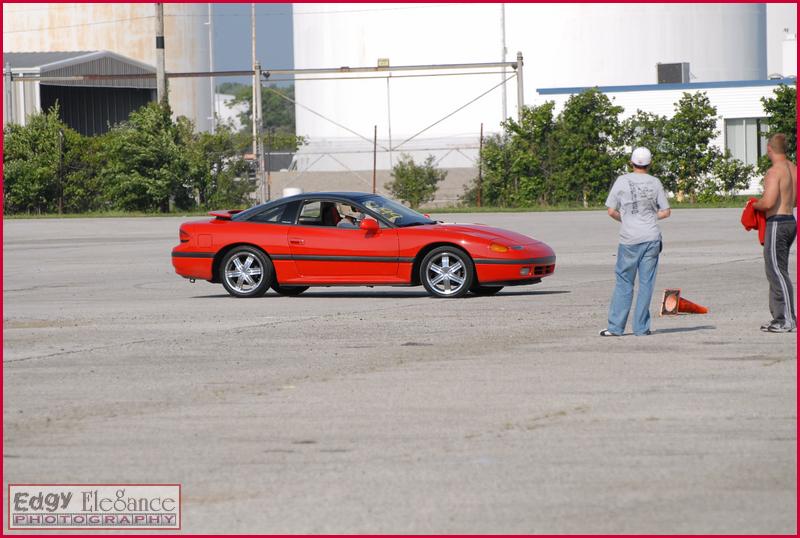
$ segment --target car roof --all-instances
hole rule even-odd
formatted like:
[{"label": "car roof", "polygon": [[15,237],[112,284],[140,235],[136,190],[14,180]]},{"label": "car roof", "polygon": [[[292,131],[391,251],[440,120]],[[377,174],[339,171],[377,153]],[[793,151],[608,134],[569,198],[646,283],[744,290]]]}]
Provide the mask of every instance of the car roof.
[{"label": "car roof", "polygon": [[360,202],[366,198],[379,195],[363,192],[332,191],[330,192],[307,192],[285,197],[279,198],[254,206],[243,211],[234,217],[234,221],[245,217],[253,212],[275,207],[287,203],[310,198],[336,198],[348,201]]},{"label": "car roof", "polygon": [[270,205],[276,205],[293,201],[311,198],[338,198],[346,200],[360,201],[368,197],[375,196],[375,194],[363,192],[332,191],[330,192],[308,192],[285,197],[276,199],[263,204],[263,206]]},{"label": "car roof", "polygon": [[328,197],[341,198],[354,200],[358,200],[375,195],[371,193],[361,192],[332,191],[330,192],[311,192],[303,193],[275,200],[276,201],[293,200],[297,199],[321,197]]}]

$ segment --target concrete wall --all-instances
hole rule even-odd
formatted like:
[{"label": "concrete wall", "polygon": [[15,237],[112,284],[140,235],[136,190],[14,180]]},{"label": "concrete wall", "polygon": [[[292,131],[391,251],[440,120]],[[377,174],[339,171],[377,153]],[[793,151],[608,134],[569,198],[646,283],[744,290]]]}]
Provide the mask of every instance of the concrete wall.
[{"label": "concrete wall", "polygon": [[[358,172],[275,172],[271,173],[273,199],[280,197],[283,189],[287,187],[295,187],[302,188],[304,192],[345,191],[372,192],[372,171],[360,171]],[[477,168],[458,168],[456,169],[446,169],[448,173],[444,181],[440,183],[434,202],[425,205],[437,207],[456,204],[459,197],[463,194],[465,185],[470,184],[477,175]],[[384,185],[392,180],[389,170],[378,170],[377,175],[377,193],[388,195]]]}]

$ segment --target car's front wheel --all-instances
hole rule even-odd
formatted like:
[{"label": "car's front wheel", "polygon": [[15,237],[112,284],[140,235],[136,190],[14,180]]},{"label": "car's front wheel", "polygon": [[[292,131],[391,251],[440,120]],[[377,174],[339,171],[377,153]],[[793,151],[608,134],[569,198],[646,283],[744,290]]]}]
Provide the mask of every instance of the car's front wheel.
[{"label": "car's front wheel", "polygon": [[232,249],[223,259],[221,265],[221,281],[226,290],[234,297],[246,298],[263,296],[269,288],[272,282],[274,274],[274,268],[269,258],[261,251],[255,248],[243,246]]},{"label": "car's front wheel", "polygon": [[470,257],[463,251],[454,247],[445,246],[434,249],[426,255],[420,266],[420,280],[430,295],[439,298],[456,298],[465,296],[469,292],[474,276],[474,266]]}]

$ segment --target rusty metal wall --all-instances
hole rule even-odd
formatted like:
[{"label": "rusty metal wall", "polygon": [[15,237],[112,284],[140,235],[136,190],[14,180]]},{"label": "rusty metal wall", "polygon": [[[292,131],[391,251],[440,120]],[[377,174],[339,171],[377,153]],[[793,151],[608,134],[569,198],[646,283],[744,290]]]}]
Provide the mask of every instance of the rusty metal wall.
[{"label": "rusty metal wall", "polygon": [[[155,11],[153,3],[88,3],[84,4],[56,3],[29,4],[21,3],[3,3],[3,50],[9,52],[70,51],[108,50],[150,65],[155,66]],[[166,68],[168,72],[187,71],[207,71],[209,66],[209,48],[207,25],[207,4],[170,4],[165,4]],[[212,104],[208,80],[203,78],[169,80],[170,103],[175,114],[190,117],[202,131],[209,129]]]},{"label": "rusty metal wall", "polygon": [[[46,76],[63,77],[90,74],[147,74],[152,72],[134,65],[124,63],[112,58],[101,58],[87,62],[62,68],[47,70],[42,70],[41,75]],[[128,88],[137,88],[154,89],[156,84],[154,77],[153,79],[128,79],[93,81],[58,81],[56,85],[65,86],[94,86]]]}]

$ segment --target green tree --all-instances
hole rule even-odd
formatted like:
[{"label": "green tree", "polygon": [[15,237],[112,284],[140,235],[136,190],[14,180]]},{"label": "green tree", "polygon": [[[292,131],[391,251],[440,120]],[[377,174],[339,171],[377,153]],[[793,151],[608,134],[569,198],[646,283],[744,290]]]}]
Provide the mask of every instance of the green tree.
[{"label": "green tree", "polygon": [[78,213],[108,209],[111,205],[104,188],[100,173],[106,161],[105,142],[104,136],[84,137],[74,133],[73,143],[69,144],[66,153],[67,172],[65,178],[63,194],[64,200],[64,211],[70,213]]},{"label": "green tree", "polygon": [[[498,206],[528,205],[532,203],[548,204],[553,188],[550,180],[554,164],[553,159],[555,153],[552,136],[555,125],[553,101],[538,106],[524,107],[519,121],[510,118],[502,123],[503,135],[492,135],[486,139],[481,154],[483,173],[481,188],[482,203]],[[477,199],[477,177],[462,196],[462,202],[475,203]]]},{"label": "green tree", "polygon": [[[296,150],[296,139],[292,139],[295,132],[295,105],[283,97],[294,100],[294,86],[281,87],[273,84],[262,88],[262,129],[266,131],[272,128],[275,132],[274,150],[291,151]],[[252,133],[252,85],[226,83],[219,87],[220,92],[227,93],[234,95],[233,105],[244,104],[246,109],[239,114],[243,132]]]},{"label": "green tree", "polygon": [[195,190],[198,204],[203,207],[212,208],[234,208],[246,203],[248,196],[256,189],[256,181],[248,179],[248,164],[243,158],[237,147],[236,135],[225,127],[221,127],[213,134],[205,132],[194,135],[190,145],[190,168],[194,169],[190,176],[193,180],[192,186]]},{"label": "green tree", "polygon": [[621,144],[631,151],[637,147],[646,147],[651,151],[653,158],[650,173],[655,176],[661,178],[669,156],[666,149],[665,132],[668,120],[665,116],[637,110],[636,114],[628,118],[621,123]]},{"label": "green tree", "polygon": [[682,97],[675,105],[675,114],[667,122],[665,132],[665,148],[666,158],[663,166],[661,179],[666,189],[678,193],[679,198],[684,194],[689,194],[691,201],[695,200],[697,193],[703,182],[711,172],[715,161],[720,158],[719,151],[710,143],[717,135],[717,110],[710,102],[705,92],[690,93],[684,92]]},{"label": "green tree", "polygon": [[411,156],[402,153],[398,162],[394,165],[391,175],[395,180],[383,185],[393,196],[409,203],[412,208],[418,208],[421,204],[432,200],[438,188],[438,183],[445,179],[447,172],[436,168],[433,163],[434,157],[430,156],[420,165],[416,164]]},{"label": "green tree", "polygon": [[[774,91],[772,97],[767,98],[761,97],[762,105],[767,116],[768,136],[778,133],[786,134],[787,150],[787,157],[796,162],[797,150],[797,87],[780,84]],[[765,171],[769,166],[769,159],[765,156],[759,164],[759,168]]]},{"label": "green tree", "polygon": [[198,173],[196,169],[191,169],[186,150],[187,132],[191,132],[191,126],[187,125],[188,119],[180,126],[172,121],[170,107],[152,103],[131,114],[128,121],[115,127],[105,135],[105,149],[107,160],[104,164],[100,174],[112,207],[117,209],[145,211],[167,211],[172,203],[181,210],[192,206],[191,185],[195,180],[191,176]]},{"label": "green tree", "polygon": [[553,133],[554,144],[559,149],[554,159],[553,184],[553,200],[564,202],[581,202],[585,207],[592,203],[601,203],[605,198],[609,189],[615,178],[623,168],[626,158],[619,145],[621,128],[618,116],[624,109],[612,103],[610,99],[595,87],[569,98],[557,119]]},{"label": "green tree", "polygon": [[708,176],[701,185],[698,195],[701,201],[710,201],[718,199],[724,196],[732,196],[737,191],[746,189],[755,172],[754,167],[732,157],[728,150],[713,162],[712,175]]},{"label": "green tree", "polygon": [[81,157],[81,136],[60,121],[58,104],[45,113],[28,116],[27,125],[10,124],[4,130],[4,146],[3,150],[4,172],[4,210],[10,213],[19,212],[63,212],[67,177],[71,170],[78,168],[78,162]]}]

